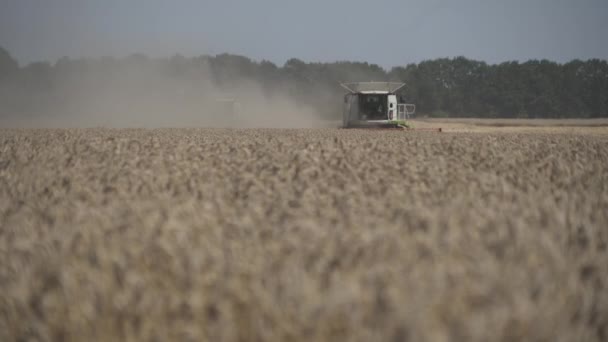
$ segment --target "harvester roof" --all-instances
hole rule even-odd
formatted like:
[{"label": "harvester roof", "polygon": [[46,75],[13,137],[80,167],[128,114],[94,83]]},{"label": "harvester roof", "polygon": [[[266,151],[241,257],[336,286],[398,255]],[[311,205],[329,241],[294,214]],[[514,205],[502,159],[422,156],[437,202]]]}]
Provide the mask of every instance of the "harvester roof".
[{"label": "harvester roof", "polygon": [[341,83],[341,86],[347,90],[351,93],[356,94],[393,94],[398,90],[405,86],[405,83],[393,82],[354,82],[352,83]]}]

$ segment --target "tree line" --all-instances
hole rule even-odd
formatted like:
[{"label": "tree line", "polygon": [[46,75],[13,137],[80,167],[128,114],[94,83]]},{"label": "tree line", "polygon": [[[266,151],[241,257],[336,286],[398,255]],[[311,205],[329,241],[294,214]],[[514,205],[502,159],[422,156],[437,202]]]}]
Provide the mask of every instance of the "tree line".
[{"label": "tree line", "polygon": [[93,75],[99,79],[108,75],[129,73],[135,70],[154,70],[172,85],[186,87],[191,91],[206,82],[212,82],[217,88],[229,93],[230,89],[244,82],[256,83],[267,97],[278,91],[286,94],[297,103],[313,107],[324,117],[335,119],[341,116],[342,95],[346,92],[340,86],[340,82],[377,81],[399,81],[408,84],[400,91],[406,102],[417,104],[417,115],[436,117],[524,118],[587,118],[608,117],[608,62],[600,59],[576,60],[562,64],[546,60],[515,61],[491,64],[462,57],[433,59],[386,70],[378,65],[362,62],[307,63],[298,59],[290,59],[282,67],[265,60],[258,62],[243,56],[228,54],[188,58],[178,55],[168,58],[150,58],[138,53],[124,58],[111,57],[79,59],[60,58],[56,63],[38,62],[22,66],[4,49],[0,47],[0,115],[24,115],[38,102],[59,96],[54,90],[70,82]]}]

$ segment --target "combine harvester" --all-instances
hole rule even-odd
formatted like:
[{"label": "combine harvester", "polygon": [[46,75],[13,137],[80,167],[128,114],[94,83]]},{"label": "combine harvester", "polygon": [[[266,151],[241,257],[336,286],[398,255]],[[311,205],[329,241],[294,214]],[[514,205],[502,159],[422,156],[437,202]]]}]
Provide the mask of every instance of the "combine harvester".
[{"label": "combine harvester", "polygon": [[[399,103],[396,92],[405,86],[405,83],[385,82],[359,82],[355,83],[341,83],[341,86],[346,89],[349,93],[344,96],[343,119],[343,128],[365,128],[392,129],[413,130],[409,124],[408,121],[415,112],[416,107],[412,104]],[[441,132],[441,128],[429,130]]]}]

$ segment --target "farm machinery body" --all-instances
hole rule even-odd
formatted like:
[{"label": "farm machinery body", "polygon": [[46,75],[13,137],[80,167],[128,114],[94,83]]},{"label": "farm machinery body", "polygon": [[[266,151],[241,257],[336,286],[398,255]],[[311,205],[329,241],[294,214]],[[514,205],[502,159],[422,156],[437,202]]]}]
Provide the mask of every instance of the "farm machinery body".
[{"label": "farm machinery body", "polygon": [[412,104],[400,103],[398,99],[397,91],[404,87],[405,83],[385,82],[359,82],[355,83],[341,83],[341,86],[349,92],[344,96],[343,115],[343,128],[389,128],[404,129],[409,127],[408,122],[411,116],[415,111],[415,105]]}]

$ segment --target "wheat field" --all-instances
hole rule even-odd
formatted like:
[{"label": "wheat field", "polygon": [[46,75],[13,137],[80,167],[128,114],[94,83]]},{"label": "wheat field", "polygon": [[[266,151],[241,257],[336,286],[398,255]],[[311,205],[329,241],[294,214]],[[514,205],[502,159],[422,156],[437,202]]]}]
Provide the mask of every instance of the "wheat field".
[{"label": "wheat field", "polygon": [[0,341],[604,341],[608,340],[608,133],[594,129],[500,130],[446,133],[323,129],[5,129],[0,132]]}]

